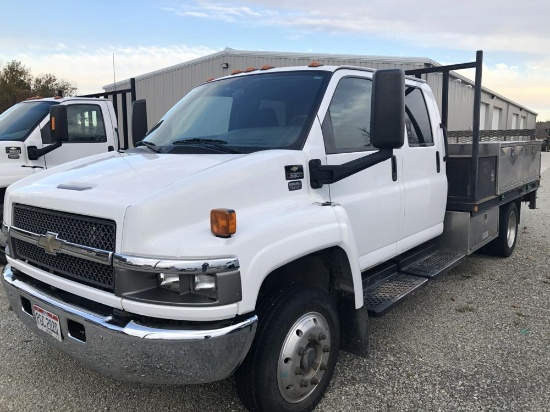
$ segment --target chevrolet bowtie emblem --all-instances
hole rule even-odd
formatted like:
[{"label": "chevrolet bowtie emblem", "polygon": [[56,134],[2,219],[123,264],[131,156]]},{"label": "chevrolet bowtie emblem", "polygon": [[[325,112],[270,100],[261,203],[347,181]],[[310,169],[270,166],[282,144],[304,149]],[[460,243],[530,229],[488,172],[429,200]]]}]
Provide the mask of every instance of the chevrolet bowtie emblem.
[{"label": "chevrolet bowtie emblem", "polygon": [[55,255],[61,250],[63,245],[65,242],[59,239],[58,238],[58,233],[48,232],[46,235],[41,235],[38,242],[38,246],[44,249],[47,254]]}]

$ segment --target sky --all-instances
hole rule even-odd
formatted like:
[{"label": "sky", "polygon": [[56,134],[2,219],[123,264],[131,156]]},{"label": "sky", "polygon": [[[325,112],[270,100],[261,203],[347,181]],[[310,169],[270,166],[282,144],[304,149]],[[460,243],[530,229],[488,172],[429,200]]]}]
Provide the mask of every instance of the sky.
[{"label": "sky", "polygon": [[[453,2],[442,0],[418,0],[411,2],[392,0],[257,0],[207,1],[181,0],[96,0],[92,2],[59,0],[55,2],[39,0],[3,1],[0,18],[0,65],[16,59],[31,69],[33,75],[52,73],[76,85],[80,94],[100,92],[105,85],[206,55],[220,51],[227,47],[243,50],[347,54],[428,58],[443,64],[463,63],[475,60],[475,50],[484,50],[483,85],[538,113],[538,121],[550,121],[550,0],[525,0],[518,2],[495,0],[464,0]],[[113,53],[116,68],[113,73]]]}]

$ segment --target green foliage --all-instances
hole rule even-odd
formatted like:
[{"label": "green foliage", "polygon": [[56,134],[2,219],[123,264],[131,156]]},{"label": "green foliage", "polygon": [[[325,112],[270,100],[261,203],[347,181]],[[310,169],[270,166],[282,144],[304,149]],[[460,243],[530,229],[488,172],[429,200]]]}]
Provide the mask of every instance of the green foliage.
[{"label": "green foliage", "polygon": [[17,103],[30,97],[38,96],[45,97],[50,97],[55,96],[58,90],[62,91],[64,96],[74,96],[77,92],[77,88],[68,81],[59,79],[53,74],[46,74],[33,77],[30,69],[18,61],[12,60],[0,68],[0,113]]}]

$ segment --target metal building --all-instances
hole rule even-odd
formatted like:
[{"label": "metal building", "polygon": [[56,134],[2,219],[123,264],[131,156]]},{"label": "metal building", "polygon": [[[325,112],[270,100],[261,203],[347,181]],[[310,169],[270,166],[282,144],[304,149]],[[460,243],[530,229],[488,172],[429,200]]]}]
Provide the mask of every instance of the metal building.
[{"label": "metal building", "polygon": [[[135,78],[137,99],[147,99],[148,123],[151,128],[171,107],[193,88],[205,82],[210,78],[216,78],[228,75],[235,70],[268,65],[276,67],[295,66],[306,66],[314,60],[326,65],[340,65],[369,67],[377,69],[384,68],[400,68],[405,70],[439,66],[440,64],[428,58],[414,58],[303,53],[244,51],[227,48],[223,51],[139,76]],[[523,130],[522,136],[532,136],[526,130],[535,130],[537,113],[487,88],[482,88],[480,130]],[[449,130],[466,132],[472,128],[474,90],[472,81],[456,73],[451,73],[449,89]],[[441,108],[442,74],[429,74],[424,76],[437,97]],[[130,88],[130,79],[104,86],[105,92]]]}]

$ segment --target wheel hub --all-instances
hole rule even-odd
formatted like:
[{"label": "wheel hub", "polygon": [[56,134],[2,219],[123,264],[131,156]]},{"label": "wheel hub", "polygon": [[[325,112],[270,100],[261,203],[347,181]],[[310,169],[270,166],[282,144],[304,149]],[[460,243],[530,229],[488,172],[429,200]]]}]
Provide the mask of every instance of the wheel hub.
[{"label": "wheel hub", "polygon": [[328,323],[324,316],[317,312],[308,312],[298,319],[290,329],[285,339],[279,358],[277,372],[279,390],[283,398],[290,403],[296,403],[301,401],[311,394],[322,378],[326,370],[330,352],[330,333]]}]

